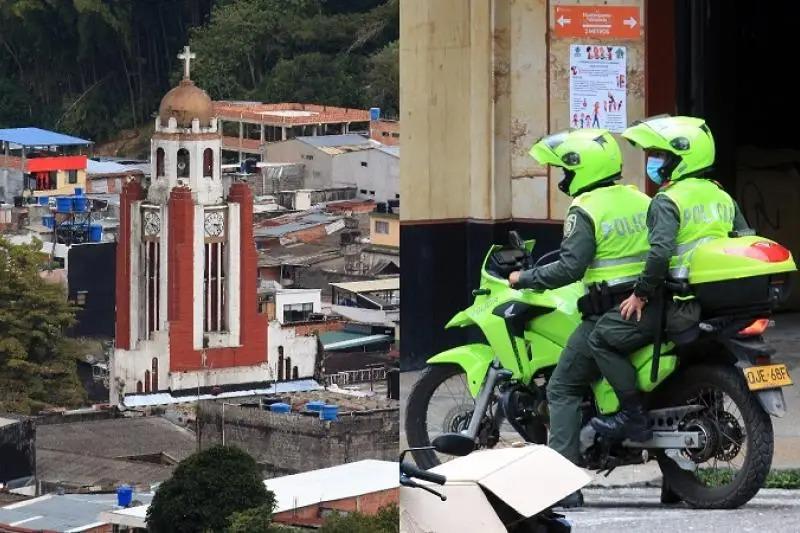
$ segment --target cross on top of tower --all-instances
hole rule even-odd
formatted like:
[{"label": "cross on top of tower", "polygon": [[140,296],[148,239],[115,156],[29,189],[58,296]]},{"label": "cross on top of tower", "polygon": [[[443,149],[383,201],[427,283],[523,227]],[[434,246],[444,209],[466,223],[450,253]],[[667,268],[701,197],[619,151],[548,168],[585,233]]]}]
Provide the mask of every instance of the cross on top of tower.
[{"label": "cross on top of tower", "polygon": [[184,51],[176,56],[180,59],[184,61],[184,73],[183,78],[187,80],[190,79],[190,64],[191,60],[196,58],[196,54],[192,53],[189,46],[185,46]]}]

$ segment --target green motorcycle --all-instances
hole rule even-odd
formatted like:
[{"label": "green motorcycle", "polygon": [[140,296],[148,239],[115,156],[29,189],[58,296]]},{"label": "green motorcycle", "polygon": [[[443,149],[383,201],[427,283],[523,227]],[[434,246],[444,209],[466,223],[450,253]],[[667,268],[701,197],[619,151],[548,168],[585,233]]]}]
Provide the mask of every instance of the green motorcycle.
[{"label": "green motorcycle", "polygon": [[[773,451],[773,430],[770,417],[786,414],[782,388],[792,383],[785,365],[772,362],[774,351],[762,338],[774,308],[789,295],[789,273],[797,269],[789,250],[763,237],[733,235],[729,238],[712,240],[694,249],[688,282],[670,288],[701,303],[702,315],[693,341],[679,345],[658,340],[630,355],[640,388],[645,394],[653,435],[647,442],[611,442],[599,436],[587,422],[598,414],[614,414],[619,408],[618,399],[605,378],[586,389],[581,437],[581,466],[599,471],[657,460],[669,492],[662,493],[662,500],[684,501],[697,508],[736,508],[748,502],[760,489],[770,469]],[[509,245],[492,245],[482,265],[480,287],[473,291],[474,303],[454,316],[445,327],[478,327],[486,341],[459,346],[433,356],[408,395],[405,429],[410,448],[429,447],[434,438],[453,444],[453,454],[469,453],[472,449],[500,447],[518,440],[546,444],[549,421],[545,388],[570,334],[582,320],[576,302],[585,292],[581,282],[546,292],[511,288],[507,280],[510,272],[535,266],[531,259],[534,241],[524,242],[512,231]],[[431,468],[449,456],[427,449],[413,452],[418,467]],[[541,256],[539,264],[553,255]]]}]

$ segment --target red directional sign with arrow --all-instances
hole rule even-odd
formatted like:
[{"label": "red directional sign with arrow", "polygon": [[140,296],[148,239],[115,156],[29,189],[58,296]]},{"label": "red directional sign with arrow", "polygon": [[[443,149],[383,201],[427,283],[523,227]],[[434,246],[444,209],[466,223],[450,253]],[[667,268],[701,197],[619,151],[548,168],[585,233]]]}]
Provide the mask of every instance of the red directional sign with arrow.
[{"label": "red directional sign with arrow", "polygon": [[640,8],[635,6],[614,6],[602,5],[594,6],[572,5],[555,5],[553,24],[555,35],[559,37],[606,38],[617,39],[640,39],[642,25]]}]

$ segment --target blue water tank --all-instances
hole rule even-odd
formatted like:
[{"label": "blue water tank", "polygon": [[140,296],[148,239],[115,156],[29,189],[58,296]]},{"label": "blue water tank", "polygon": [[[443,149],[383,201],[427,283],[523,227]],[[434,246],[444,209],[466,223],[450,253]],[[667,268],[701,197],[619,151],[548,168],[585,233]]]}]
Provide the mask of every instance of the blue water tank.
[{"label": "blue water tank", "polygon": [[83,188],[79,187],[75,187],[74,190],[74,195],[77,196],[83,196]]},{"label": "blue water tank", "polygon": [[370,115],[370,120],[372,121],[376,121],[380,119],[380,108],[377,107],[373,107],[369,109]]},{"label": "blue water tank", "polygon": [[339,407],[336,405],[324,404],[320,412],[320,419],[326,421],[333,421],[337,420]]},{"label": "blue water tank", "polygon": [[73,207],[73,201],[72,197],[65,196],[63,197],[56,197],[56,208],[59,213],[68,213],[72,211]]},{"label": "blue water tank", "polygon": [[270,411],[277,413],[287,413],[291,412],[291,405],[284,403],[275,403],[270,406]]},{"label": "blue water tank", "polygon": [[89,229],[89,240],[92,242],[100,242],[102,239],[102,224],[91,223]]},{"label": "blue water tank", "polygon": [[44,206],[48,205],[49,199],[49,197],[45,196],[41,196],[39,197],[38,198],[38,205],[40,205]]},{"label": "blue water tank", "polygon": [[132,501],[133,491],[132,487],[128,485],[121,485],[117,490],[117,499],[119,507],[128,507]]},{"label": "blue water tank", "polygon": [[88,206],[89,200],[86,196],[79,196],[75,195],[77,196],[73,196],[73,207],[74,211],[79,212],[84,212],[88,210]]},{"label": "blue water tank", "polygon": [[54,215],[43,215],[42,218],[42,223],[45,227],[53,229],[55,225]]},{"label": "blue water tank", "polygon": [[307,403],[305,407],[307,411],[318,412],[320,412],[325,405],[325,403],[321,401],[312,401]]}]

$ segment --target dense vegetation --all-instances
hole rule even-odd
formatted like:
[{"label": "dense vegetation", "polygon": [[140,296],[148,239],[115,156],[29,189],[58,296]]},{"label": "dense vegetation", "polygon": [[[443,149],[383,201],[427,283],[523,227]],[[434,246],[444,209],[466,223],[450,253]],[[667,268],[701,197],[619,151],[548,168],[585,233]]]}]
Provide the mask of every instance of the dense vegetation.
[{"label": "dense vegetation", "polygon": [[176,55],[188,41],[198,58],[193,64],[193,79],[216,99],[246,99],[264,101],[295,101],[359,107],[380,106],[390,115],[398,110],[398,0],[139,0],[135,2],[103,0],[4,0],[0,15],[0,127],[32,125],[59,130],[100,141],[115,137],[120,130],[148,126],[164,92],[176,82],[182,70]]}]

